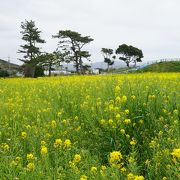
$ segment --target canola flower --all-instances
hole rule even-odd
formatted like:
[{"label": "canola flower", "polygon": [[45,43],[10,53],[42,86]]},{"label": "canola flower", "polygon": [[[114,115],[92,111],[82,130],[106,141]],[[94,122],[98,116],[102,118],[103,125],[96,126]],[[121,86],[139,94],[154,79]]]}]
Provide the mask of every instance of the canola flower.
[{"label": "canola flower", "polygon": [[124,113],[128,115],[129,113],[129,109],[127,109],[123,112],[126,112]]},{"label": "canola flower", "polygon": [[35,158],[33,154],[31,153],[27,154],[26,158],[27,156],[27,161],[31,161],[35,160]]},{"label": "canola flower", "polygon": [[98,122],[103,125],[107,123],[106,122],[104,119],[102,119]]},{"label": "canola flower", "polygon": [[81,155],[79,154],[75,154],[73,161],[73,163],[79,163],[81,160]]},{"label": "canola flower", "polygon": [[55,120],[52,120],[51,122],[51,126],[52,128],[56,128],[57,126],[57,124]]},{"label": "canola flower", "polygon": [[89,178],[85,175],[81,175],[80,180],[87,180]]},{"label": "canola flower", "polygon": [[175,158],[180,158],[180,148],[178,149],[174,149],[172,153],[170,154]]},{"label": "canola flower", "polygon": [[21,137],[22,139],[26,139],[27,135],[27,133],[25,132],[21,132]]},{"label": "canola flower", "polygon": [[114,151],[110,153],[109,160],[110,164],[119,163],[121,161],[122,157],[122,155],[120,151]]},{"label": "canola flower", "polygon": [[121,134],[125,134],[125,129],[120,129]]},{"label": "canola flower", "polygon": [[104,165],[102,165],[100,171],[101,176],[105,177],[106,175],[106,171],[107,167]]},{"label": "canola flower", "polygon": [[97,171],[97,167],[93,166],[91,168],[91,172],[94,173],[98,172]]},{"label": "canola flower", "polygon": [[124,167],[123,167],[119,170],[122,172],[126,172],[128,170]]},{"label": "canola flower", "polygon": [[115,103],[120,103],[121,101],[121,100],[120,96],[117,96],[115,100],[117,102]]},{"label": "canola flower", "polygon": [[54,147],[56,148],[62,145],[62,140],[60,139],[56,139],[54,143]]},{"label": "canola flower", "polygon": [[129,173],[127,177],[127,180],[143,180],[146,179],[142,176],[134,175],[133,173]]},{"label": "canola flower", "polygon": [[141,119],[137,122],[139,122],[139,124],[143,124],[145,122]]},{"label": "canola flower", "polygon": [[134,139],[133,138],[131,142],[130,140],[130,145],[132,145],[132,146],[137,144],[136,140]]},{"label": "canola flower", "polygon": [[131,124],[131,119],[126,119],[122,122],[124,122],[124,124],[129,125],[127,124]]},{"label": "canola flower", "polygon": [[122,96],[122,102],[126,102],[127,100],[127,96],[123,95],[125,96]]},{"label": "canola flower", "polygon": [[108,122],[109,125],[112,125],[113,124],[113,120],[111,119],[109,119]]},{"label": "canola flower", "polygon": [[108,168],[104,165],[102,165],[101,168],[102,171],[104,171]]},{"label": "canola flower", "polygon": [[66,148],[70,148],[72,144],[70,139],[66,139],[64,142],[64,147]]},{"label": "canola flower", "polygon": [[35,170],[35,166],[34,163],[31,162],[27,164],[27,167],[28,171],[34,171]]},{"label": "canola flower", "polygon": [[132,100],[135,100],[136,98],[135,94],[134,96],[133,94],[131,97]]},{"label": "canola flower", "polygon": [[117,114],[116,117],[116,119],[120,119],[121,115],[119,114]]},{"label": "canola flower", "polygon": [[16,163],[17,162],[21,161],[22,158],[18,156],[15,158]]},{"label": "canola flower", "polygon": [[4,151],[9,151],[10,147],[7,143],[3,143],[2,142],[1,147],[3,150]]},{"label": "canola flower", "polygon": [[134,180],[143,180],[146,179],[142,176],[135,176]]},{"label": "canola flower", "polygon": [[41,146],[41,155],[46,155],[48,152],[48,150],[46,146]]}]

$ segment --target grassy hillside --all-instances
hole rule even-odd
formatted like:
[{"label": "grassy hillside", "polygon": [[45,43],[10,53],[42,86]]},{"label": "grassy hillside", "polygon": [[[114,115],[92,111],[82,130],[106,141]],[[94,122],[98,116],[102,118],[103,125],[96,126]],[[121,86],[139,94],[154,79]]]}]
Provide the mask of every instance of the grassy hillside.
[{"label": "grassy hillside", "polygon": [[137,70],[136,72],[180,72],[180,61],[172,61],[170,62],[162,62],[155,64],[150,65],[146,67],[145,67],[142,69]]}]

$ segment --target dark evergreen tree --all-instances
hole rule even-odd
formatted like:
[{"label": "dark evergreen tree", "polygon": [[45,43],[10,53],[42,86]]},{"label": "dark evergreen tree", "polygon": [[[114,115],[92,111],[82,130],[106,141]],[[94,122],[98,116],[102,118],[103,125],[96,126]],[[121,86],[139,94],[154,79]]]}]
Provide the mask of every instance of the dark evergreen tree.
[{"label": "dark evergreen tree", "polygon": [[59,51],[57,52],[49,53],[45,53],[39,56],[38,59],[39,64],[40,64],[47,68],[49,72],[49,76],[51,76],[51,72],[53,68],[54,67],[61,66],[61,64],[60,63],[64,61],[64,54],[63,54]]},{"label": "dark evergreen tree", "polygon": [[22,31],[20,32],[22,35],[22,41],[23,39],[26,43],[25,44],[20,46],[22,48],[17,52],[24,54],[23,59],[19,59],[24,62],[24,71],[26,78],[27,76],[34,77],[35,66],[38,64],[37,57],[41,54],[40,49],[37,45],[39,43],[45,43],[45,41],[40,37],[41,31],[40,32],[36,26],[35,27],[35,22],[31,20],[29,21],[25,20],[25,22],[22,22],[21,25]]},{"label": "dark evergreen tree", "polygon": [[44,69],[42,65],[38,65],[35,67],[35,71],[34,75],[35,79],[37,77],[43,77],[44,75]]}]

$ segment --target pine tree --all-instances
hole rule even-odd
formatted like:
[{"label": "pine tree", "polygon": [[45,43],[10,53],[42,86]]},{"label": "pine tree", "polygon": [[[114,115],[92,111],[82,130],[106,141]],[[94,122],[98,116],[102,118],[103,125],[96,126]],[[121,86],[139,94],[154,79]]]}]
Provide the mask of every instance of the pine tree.
[{"label": "pine tree", "polygon": [[35,25],[35,22],[31,20],[29,21],[25,20],[25,22],[22,22],[21,25],[22,31],[20,32],[22,35],[22,41],[23,39],[26,43],[25,44],[20,46],[21,48],[22,49],[17,52],[24,54],[24,59],[19,59],[24,62],[25,76],[34,76],[34,73],[35,67],[38,63],[37,57],[41,54],[40,49],[37,45],[39,43],[45,43],[45,40],[41,39],[40,35],[41,33]]},{"label": "pine tree", "polygon": [[83,51],[83,47],[88,44],[94,40],[89,36],[83,36],[79,33],[74,31],[68,30],[61,30],[57,33],[58,34],[52,37],[57,38],[58,38],[60,39],[59,43],[59,47],[64,49],[64,48],[68,49],[71,55],[73,55],[68,59],[71,59],[74,63],[76,70],[77,73],[83,73],[83,58],[87,59],[91,56],[89,52],[87,51]]}]

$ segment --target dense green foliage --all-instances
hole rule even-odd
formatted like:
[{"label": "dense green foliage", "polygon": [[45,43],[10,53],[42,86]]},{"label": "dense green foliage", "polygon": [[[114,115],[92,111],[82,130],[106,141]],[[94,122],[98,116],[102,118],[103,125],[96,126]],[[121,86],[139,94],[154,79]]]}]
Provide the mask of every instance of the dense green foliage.
[{"label": "dense green foliage", "polygon": [[44,68],[43,67],[39,65],[40,66],[36,66],[35,69],[34,77],[43,77],[44,75]]}]

